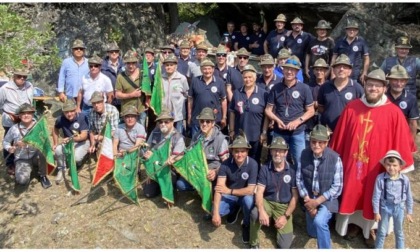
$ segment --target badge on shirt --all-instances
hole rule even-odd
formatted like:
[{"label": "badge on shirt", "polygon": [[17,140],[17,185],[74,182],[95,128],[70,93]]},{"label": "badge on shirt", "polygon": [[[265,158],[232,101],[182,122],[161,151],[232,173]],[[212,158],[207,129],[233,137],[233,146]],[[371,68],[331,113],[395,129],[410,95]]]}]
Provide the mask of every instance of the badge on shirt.
[{"label": "badge on shirt", "polygon": [[299,98],[300,94],[298,91],[293,91],[292,93],[292,97],[296,99]]},{"label": "badge on shirt", "polygon": [[251,38],[247,37],[246,36],[246,40],[249,40]]},{"label": "badge on shirt", "polygon": [[247,180],[249,178],[249,174],[246,172],[245,172],[241,174],[241,178],[244,180]]},{"label": "badge on shirt", "polygon": [[259,38],[263,37],[262,36],[262,34],[259,34]]},{"label": "badge on shirt", "polygon": [[256,105],[259,103],[259,99],[257,98],[253,98],[252,101],[253,104]]},{"label": "badge on shirt", "polygon": [[234,35],[232,35],[232,39],[235,39],[237,37]]},{"label": "badge on shirt", "polygon": [[280,39],[280,41],[285,41],[285,37],[283,35]]},{"label": "badge on shirt", "polygon": [[357,52],[359,50],[358,46],[353,46],[353,48],[352,48],[354,52]]},{"label": "badge on shirt", "polygon": [[351,92],[347,92],[345,95],[345,99],[347,100],[351,100],[353,98],[353,94]]},{"label": "badge on shirt", "polygon": [[153,75],[155,73],[155,69],[151,69],[151,74]]},{"label": "badge on shirt", "polygon": [[218,87],[213,86],[212,88],[211,86],[211,91],[214,93],[216,93],[218,89],[216,88]]},{"label": "badge on shirt", "polygon": [[227,73],[224,73],[223,75],[223,79],[226,80],[227,76]]},{"label": "badge on shirt", "polygon": [[283,177],[283,181],[286,183],[289,183],[291,180],[291,176],[290,175],[286,175]]},{"label": "badge on shirt", "polygon": [[244,113],[243,106],[243,101],[238,101],[237,104],[238,110],[240,114],[243,114]]},{"label": "badge on shirt", "polygon": [[73,125],[74,130],[75,129],[79,129],[80,125],[78,122],[75,122]]},{"label": "badge on shirt", "polygon": [[302,39],[299,38],[297,41],[298,44],[301,44],[302,43]]},{"label": "badge on shirt", "polygon": [[411,66],[407,66],[406,68],[407,72],[411,72],[412,71],[412,67]]},{"label": "badge on shirt", "polygon": [[403,101],[399,103],[399,107],[402,109],[406,109],[407,107],[407,103],[404,101]]}]

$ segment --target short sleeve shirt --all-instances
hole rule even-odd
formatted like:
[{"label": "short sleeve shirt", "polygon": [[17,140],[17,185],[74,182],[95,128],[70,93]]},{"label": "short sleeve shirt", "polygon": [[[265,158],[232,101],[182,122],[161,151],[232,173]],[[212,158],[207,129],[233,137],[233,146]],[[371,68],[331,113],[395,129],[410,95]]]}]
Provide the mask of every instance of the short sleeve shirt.
[{"label": "short sleeve shirt", "polygon": [[362,37],[358,36],[349,44],[346,39],[346,37],[339,39],[336,43],[334,50],[334,54],[339,55],[343,54],[347,55],[350,59],[350,61],[353,65],[352,78],[358,78],[358,76],[363,67],[363,57],[369,55],[369,50],[368,46],[366,42]]},{"label": "short sleeve shirt", "polygon": [[242,33],[238,33],[236,37],[235,43],[238,43],[238,49],[244,48],[248,51],[250,50],[249,47],[250,42],[251,44],[251,35],[249,34],[243,35]]},{"label": "short sleeve shirt", "polygon": [[410,120],[415,120],[419,118],[419,110],[417,104],[417,100],[415,96],[408,91],[407,90],[403,90],[403,92],[398,98],[394,99],[394,98],[390,92],[390,90],[387,91],[387,96],[390,100],[393,103],[399,107],[402,111],[405,117]]},{"label": "short sleeve shirt", "polygon": [[104,94],[104,99],[106,102],[107,98],[106,93],[113,92],[114,90],[110,78],[104,74],[100,72],[98,76],[94,79],[93,80],[89,72],[88,74],[87,74],[82,77],[82,82],[81,89],[83,92],[83,103],[89,106],[92,106],[90,99],[92,95],[95,91],[98,91]]},{"label": "short sleeve shirt", "polygon": [[269,53],[273,58],[277,58],[278,52],[284,47],[284,43],[286,39],[286,35],[288,31],[289,30],[284,29],[280,32],[279,32],[276,30],[274,30],[270,31],[266,38],[267,43],[268,47]]},{"label": "short sleeve shirt", "polygon": [[238,189],[245,188],[250,185],[256,185],[258,172],[258,165],[256,161],[250,157],[247,157],[241,167],[238,167],[236,163],[233,158],[234,157],[230,157],[223,162],[219,171],[218,176],[220,178],[226,178],[226,187],[233,189]]},{"label": "short sleeve shirt", "polygon": [[267,164],[262,166],[259,173],[258,177],[258,181],[257,185],[265,187],[263,198],[267,200],[280,203],[285,204],[289,203],[292,197],[292,188],[296,188],[296,178],[294,168],[293,170],[287,162],[286,167],[280,172],[276,171],[271,161]]},{"label": "short sleeve shirt", "polygon": [[87,118],[83,113],[79,113],[76,117],[74,121],[69,121],[65,116],[61,116],[56,119],[54,127],[58,129],[62,129],[63,131],[64,137],[71,137],[74,135],[74,131],[78,133],[79,134],[83,131],[88,131],[89,129]]},{"label": "short sleeve shirt", "polygon": [[262,31],[261,31],[257,34],[253,33],[251,36],[251,43],[252,45],[255,41],[260,46],[257,48],[253,48],[251,49],[251,53],[257,55],[263,55],[264,53],[264,42],[266,38],[267,34],[266,34]]},{"label": "short sleeve shirt", "polygon": [[137,139],[141,139],[146,140],[146,134],[144,126],[137,122],[131,130],[127,130],[125,124],[120,124],[114,136],[115,138],[119,140],[119,149],[122,150],[128,150],[134,147],[135,143]]},{"label": "short sleeve shirt", "polygon": [[306,53],[308,48],[309,44],[313,38],[313,36],[309,33],[302,31],[300,34],[295,37],[291,33],[287,38],[286,36],[286,40],[284,43],[284,47],[289,49],[290,50],[292,55],[294,55],[298,57],[302,65],[304,65]]},{"label": "short sleeve shirt", "polygon": [[170,154],[173,155],[178,155],[184,152],[185,148],[185,142],[183,136],[174,129],[172,133],[165,136],[161,133],[159,129],[155,128],[152,132],[150,136],[147,141],[148,144],[153,148],[159,148],[164,144],[167,139],[171,138],[171,147]]},{"label": "short sleeve shirt", "polygon": [[222,70],[220,69],[216,66],[215,68],[214,75],[217,76],[224,81],[225,85],[231,85],[232,89],[232,91],[236,90],[242,87],[243,85],[243,79],[241,73],[236,69],[232,67],[227,66],[223,69]]},{"label": "short sleeve shirt", "polygon": [[307,50],[307,54],[311,55],[310,56],[309,66],[313,66],[316,60],[320,59],[321,58],[325,60],[327,64],[330,64],[331,59],[333,54],[333,50],[335,45],[334,39],[328,38],[320,42],[318,39],[313,39],[309,44]]},{"label": "short sleeve shirt", "polygon": [[281,83],[282,80],[283,79],[275,74],[273,74],[273,77],[268,84],[265,83],[264,78],[261,74],[261,76],[257,78],[256,83],[258,85],[263,88],[268,92],[273,88],[273,86],[279,83]]}]

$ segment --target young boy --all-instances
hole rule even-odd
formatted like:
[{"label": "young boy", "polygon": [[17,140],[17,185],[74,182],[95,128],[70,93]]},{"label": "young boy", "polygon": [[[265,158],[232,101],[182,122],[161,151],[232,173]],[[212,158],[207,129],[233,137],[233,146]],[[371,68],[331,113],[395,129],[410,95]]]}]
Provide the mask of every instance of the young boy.
[{"label": "young boy", "polygon": [[403,225],[404,217],[404,209],[407,208],[407,220],[413,222],[412,216],[413,210],[413,201],[410,184],[408,177],[403,174],[400,174],[400,170],[405,166],[405,162],[401,157],[400,153],[394,150],[391,150],[386,153],[385,157],[380,160],[380,163],[385,167],[386,171],[378,175],[375,184],[372,200],[374,215],[374,221],[379,222],[375,248],[383,248],[386,233],[390,217],[393,217],[394,223],[394,228],[396,247],[398,249],[404,249],[404,243]]}]

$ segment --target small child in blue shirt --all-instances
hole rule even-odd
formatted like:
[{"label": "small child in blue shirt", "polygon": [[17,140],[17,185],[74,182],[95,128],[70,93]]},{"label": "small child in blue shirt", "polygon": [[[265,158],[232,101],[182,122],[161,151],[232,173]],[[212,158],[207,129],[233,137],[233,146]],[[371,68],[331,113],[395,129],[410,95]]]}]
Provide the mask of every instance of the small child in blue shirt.
[{"label": "small child in blue shirt", "polygon": [[409,222],[413,222],[412,216],[413,210],[413,199],[411,191],[410,181],[406,175],[400,173],[400,170],[405,166],[405,162],[398,151],[391,150],[386,153],[385,157],[380,160],[380,163],[385,167],[386,171],[378,175],[376,179],[372,200],[374,216],[374,220],[378,222],[378,229],[376,237],[375,248],[383,248],[385,237],[388,229],[389,219],[393,216],[396,248],[399,249],[404,249],[404,236],[403,232],[404,210],[407,209],[407,219]]}]

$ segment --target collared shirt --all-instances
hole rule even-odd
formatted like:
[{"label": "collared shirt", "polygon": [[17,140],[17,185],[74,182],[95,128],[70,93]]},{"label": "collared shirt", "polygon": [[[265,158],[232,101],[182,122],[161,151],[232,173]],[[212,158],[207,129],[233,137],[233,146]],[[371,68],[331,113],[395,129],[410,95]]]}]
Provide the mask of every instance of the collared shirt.
[{"label": "collared shirt", "polygon": [[285,204],[289,203],[292,197],[292,188],[296,188],[296,182],[295,171],[291,168],[289,163],[286,162],[283,170],[279,172],[274,169],[274,166],[271,161],[267,164],[262,166],[259,173],[258,177],[258,181],[257,185],[263,186],[265,188],[263,198],[269,201],[277,202]]},{"label": "collared shirt", "polygon": [[347,41],[347,37],[345,37],[337,40],[334,48],[333,53],[338,56],[342,54],[347,55],[350,59],[351,64],[353,64],[351,79],[358,79],[359,75],[363,68],[363,57],[369,55],[369,50],[368,46],[366,42],[362,37],[358,36],[349,44]]},{"label": "collared shirt", "polygon": [[193,124],[197,124],[197,117],[203,108],[209,107],[215,110],[216,118],[216,122],[220,122],[222,118],[221,104],[222,100],[226,99],[226,90],[225,86],[223,82],[220,78],[213,76],[212,81],[208,84],[206,84],[202,76],[192,79],[191,85],[188,93],[188,97],[192,97],[193,100],[192,117],[191,119]]},{"label": "collared shirt", "polygon": [[[27,133],[31,128],[27,128],[23,125],[21,123],[17,123],[11,127],[5,136],[3,140],[3,149],[8,150],[12,145],[12,144],[17,142],[21,140]],[[26,145],[25,147],[17,147],[14,153],[15,161],[21,159],[30,159],[34,156],[37,151],[38,150],[30,145]],[[30,126],[33,127],[36,123],[35,119],[33,119],[33,124]]]},{"label": "collared shirt", "polygon": [[273,76],[268,84],[266,84],[265,80],[263,75],[259,76],[256,81],[256,84],[262,88],[264,88],[268,93],[273,87],[273,86],[279,83],[281,83],[282,79],[283,78],[279,78],[276,74],[273,74]]},{"label": "collared shirt", "polygon": [[278,54],[278,53],[284,46],[284,42],[286,39],[286,37],[288,30],[284,29],[280,32],[277,31],[277,29],[270,31],[266,38],[267,43],[269,51],[269,53],[273,58],[277,58]]},{"label": "collared shirt", "polygon": [[[116,83],[115,90],[121,91],[123,93],[129,93],[133,92],[136,88],[141,88],[142,74],[140,71],[138,78],[130,83],[134,83],[134,85],[130,84],[127,79],[127,78],[131,80],[130,77],[127,76],[125,72],[121,72],[117,77]],[[125,99],[121,99],[121,110],[124,110],[126,106],[135,106],[141,114],[145,109],[145,96],[143,92],[141,96],[142,97],[136,98],[137,97]]]},{"label": "collared shirt", "polygon": [[119,141],[119,145],[118,143],[119,150],[128,150],[134,147],[135,143],[137,139],[141,139],[146,140],[147,133],[146,132],[144,126],[137,122],[136,123],[131,130],[127,130],[126,127],[125,123],[118,125],[118,127],[114,136],[114,138],[118,139]]},{"label": "collared shirt", "polygon": [[[408,214],[413,214],[413,199],[412,195],[410,182],[407,176],[403,174],[399,174],[398,179],[392,181],[388,173],[385,172],[378,175],[376,179],[375,184],[374,190],[372,198],[373,210],[374,213],[380,213],[380,207],[392,203],[396,205],[400,204],[405,202],[406,206],[406,210]],[[385,191],[385,181],[386,183],[386,190],[387,200],[384,199]]]},{"label": "collared shirt", "polygon": [[110,119],[111,129],[113,132],[118,128],[119,118],[119,111],[113,105],[106,103],[104,103],[104,112],[101,114],[97,113],[93,108],[90,113],[89,128],[96,134],[102,133],[101,132],[103,127],[105,126],[106,122],[106,118],[108,115]]},{"label": "collared shirt", "polygon": [[94,79],[92,79],[92,77],[90,73],[82,77],[82,82],[81,89],[83,92],[83,102],[85,105],[92,106],[92,104],[90,101],[92,94],[96,91],[102,92],[104,97],[104,101],[107,101],[107,93],[115,91],[114,90],[110,78],[101,72],[99,72],[98,76]]},{"label": "collared shirt", "polygon": [[255,160],[248,156],[245,160],[241,167],[238,167],[233,157],[230,157],[222,163],[218,175],[219,178],[226,178],[226,187],[233,189],[239,189],[248,187],[250,185],[256,185],[257,181],[258,169],[258,165]]},{"label": "collared shirt", "polygon": [[[164,135],[162,134],[159,128],[155,128],[151,133],[147,141],[147,144],[152,148],[157,149],[164,145],[166,141],[166,140],[171,139],[171,145],[170,155],[179,155],[183,153],[185,149],[185,142],[183,136],[179,133],[177,132],[175,128],[174,128],[170,134]],[[176,136],[174,135],[177,134]],[[166,160],[161,160],[164,161]]]},{"label": "collared shirt", "polygon": [[[274,71],[275,75],[279,77],[279,78],[283,78],[284,77],[283,70],[280,66],[276,66],[274,69]],[[305,81],[304,80],[303,77],[303,73],[301,68],[296,75],[296,78],[301,82]]]},{"label": "collared shirt", "polygon": [[244,86],[243,85],[243,80],[242,75],[236,68],[232,67],[226,65],[223,69],[218,69],[220,68],[216,65],[214,72],[214,75],[217,76],[224,81],[225,85],[231,85],[232,91],[239,89]]},{"label": "collared shirt", "polygon": [[186,76],[187,77],[191,78],[201,76],[202,74],[200,65],[201,63],[196,59],[193,60],[195,61],[189,61],[188,64],[188,70]]},{"label": "collared shirt", "polygon": [[192,60],[190,56],[185,59],[183,59],[180,55],[178,58],[177,69],[177,71],[183,75],[186,76],[188,71],[188,63]]},{"label": "collared shirt", "polygon": [[75,131],[79,134],[83,131],[88,131],[89,127],[87,118],[84,113],[79,113],[75,118],[73,121],[69,121],[64,115],[62,115],[56,119],[54,127],[58,129],[62,129],[64,137],[71,137],[74,135],[74,131]]},{"label": "collared shirt", "polygon": [[61,66],[59,76],[58,84],[57,88],[57,92],[65,92],[66,96],[74,98],[77,97],[79,91],[81,86],[83,76],[89,73],[88,59],[84,58],[82,64],[78,65],[74,59],[74,57],[71,57],[64,60]]},{"label": "collared shirt", "polygon": [[175,71],[169,80],[166,73],[162,74],[163,90],[164,94],[162,102],[162,106],[166,108],[173,113],[174,121],[176,122],[184,119],[185,109],[185,102],[189,88],[187,80],[185,76],[181,74],[177,71]]},{"label": "collared shirt", "polygon": [[218,125],[215,125],[213,128],[212,134],[204,138],[202,131],[193,136],[192,142],[196,142],[199,138],[203,138],[203,150],[206,156],[207,163],[209,169],[215,169],[220,167],[221,163],[221,158],[224,156],[229,154],[228,143],[225,136],[219,129]]},{"label": "collared shirt", "polygon": [[305,58],[307,50],[308,50],[309,44],[314,38],[312,34],[302,31],[295,37],[294,37],[292,32],[288,37],[287,36],[284,43],[284,47],[289,49],[290,50],[292,55],[294,55],[298,57],[302,65],[303,66],[304,66]]},{"label": "collared shirt", "polygon": [[[331,184],[330,189],[326,191],[322,194],[327,200],[334,199],[338,198],[341,194],[343,186],[343,167],[341,159],[338,157],[337,161],[334,168],[335,172],[334,173],[334,178]],[[309,195],[305,187],[304,182],[302,175],[302,168],[298,162],[298,167],[296,173],[296,183],[298,188],[299,194],[302,198]],[[315,169],[313,174],[312,183],[312,189],[314,193],[319,193],[319,178],[318,167],[323,157],[316,158],[315,155],[313,159]]]},{"label": "collared shirt", "polygon": [[255,41],[260,46],[256,48],[251,48],[251,53],[259,56],[264,54],[264,42],[267,36],[267,34],[265,34],[262,30],[257,33],[259,34],[253,33],[251,36],[251,40],[250,44],[253,44]]},{"label": "collared shirt", "polygon": [[402,94],[400,94],[400,96],[395,99],[391,93],[391,88],[389,88],[386,94],[390,101],[399,107],[402,111],[405,117],[410,120],[415,120],[419,118],[419,110],[417,104],[417,98],[407,90],[403,90]]},{"label": "collared shirt", "polygon": [[262,88],[255,84],[254,90],[248,98],[244,86],[239,90],[235,90],[230,103],[229,104],[229,110],[235,113],[235,133],[239,135],[239,129],[242,129],[245,133],[247,137],[248,141],[258,141],[262,130],[264,118],[264,110],[266,105],[267,97],[268,93]]},{"label": "collared shirt", "polygon": [[321,116],[321,123],[328,126],[331,130],[334,130],[340,116],[346,105],[351,101],[360,98],[364,93],[362,86],[356,81],[352,79],[349,79],[345,87],[339,91],[334,84],[334,80],[328,81],[319,88],[318,97],[318,105],[323,106],[324,110]]},{"label": "collared shirt", "polygon": [[21,89],[15,84],[13,80],[11,80],[0,88],[0,110],[3,112],[2,117],[2,125],[5,127],[10,127],[14,124],[10,117],[7,113],[15,114],[20,105],[27,103],[32,104],[33,100],[34,87],[30,82],[26,81]]},{"label": "collared shirt", "polygon": [[250,51],[249,46],[249,45],[251,42],[251,36],[250,34],[246,34],[244,35],[240,32],[236,35],[235,43],[238,43],[238,50],[242,48],[244,48],[248,51]]}]

